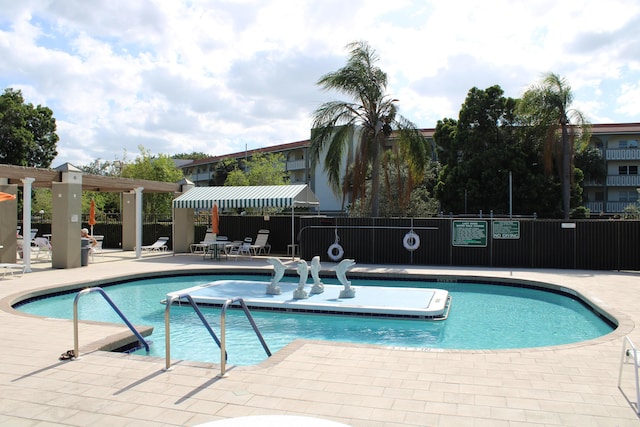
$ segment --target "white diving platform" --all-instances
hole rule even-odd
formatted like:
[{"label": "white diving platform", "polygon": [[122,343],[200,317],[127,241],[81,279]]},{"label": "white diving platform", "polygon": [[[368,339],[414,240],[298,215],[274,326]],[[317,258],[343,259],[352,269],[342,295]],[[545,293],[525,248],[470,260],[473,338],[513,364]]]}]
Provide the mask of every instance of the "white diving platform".
[{"label": "white diving platform", "polygon": [[[188,293],[196,303],[221,307],[229,299],[242,298],[249,309],[274,310],[281,311],[349,315],[382,316],[436,320],[444,320],[448,315],[451,300],[447,290],[437,289],[367,286],[356,286],[355,298],[339,298],[340,292],[344,287],[340,285],[323,284],[324,292],[316,294],[310,294],[305,299],[295,299],[293,295],[298,283],[278,282],[281,294],[275,295],[267,294],[268,281],[220,280],[166,294],[168,299],[177,297]],[[173,304],[180,304],[181,299],[176,299]],[[304,290],[310,290],[309,285]]]}]

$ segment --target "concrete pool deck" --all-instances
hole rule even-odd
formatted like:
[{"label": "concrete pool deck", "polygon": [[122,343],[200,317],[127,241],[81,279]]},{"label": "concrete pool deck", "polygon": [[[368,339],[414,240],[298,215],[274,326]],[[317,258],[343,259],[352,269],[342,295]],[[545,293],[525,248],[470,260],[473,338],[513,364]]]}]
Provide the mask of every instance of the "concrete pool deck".
[{"label": "concrete pool deck", "polygon": [[[625,366],[622,392],[617,385],[624,336],[640,344],[640,333],[634,324],[640,320],[640,273],[572,270],[538,270],[356,265],[351,272],[408,273],[435,275],[459,275],[540,281],[574,289],[614,316],[620,324],[616,331],[601,338],[577,344],[533,349],[492,351],[412,350],[318,341],[296,341],[257,367],[229,367],[223,379],[218,365],[172,360],[172,369],[166,372],[164,359],[133,356],[94,350],[115,336],[129,333],[124,326],[82,322],[79,329],[80,359],[61,362],[58,357],[73,346],[73,321],[45,319],[18,313],[8,306],[20,295],[90,281],[105,281],[121,275],[231,268],[272,268],[260,257],[227,261],[204,261],[197,255],[150,254],[137,261],[132,252],[107,252],[87,267],[55,271],[48,262],[33,262],[33,272],[0,278],[0,313],[2,348],[0,359],[0,424],[11,426],[191,426],[220,419],[252,415],[304,415],[361,427],[422,426],[640,426],[640,420],[635,411],[635,392],[632,366]],[[336,264],[323,262],[323,270]]]}]

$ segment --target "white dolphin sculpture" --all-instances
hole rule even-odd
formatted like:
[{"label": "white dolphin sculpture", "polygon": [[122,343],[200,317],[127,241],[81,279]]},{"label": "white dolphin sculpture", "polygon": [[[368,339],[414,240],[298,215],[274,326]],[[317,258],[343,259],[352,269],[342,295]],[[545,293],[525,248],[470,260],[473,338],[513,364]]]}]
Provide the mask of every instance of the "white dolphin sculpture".
[{"label": "white dolphin sculpture", "polygon": [[298,287],[294,290],[293,295],[293,299],[303,299],[308,298],[308,294],[304,289],[308,276],[308,266],[305,260],[301,259],[298,263],[297,271],[300,277]]},{"label": "white dolphin sculpture", "polygon": [[355,298],[355,289],[351,287],[351,282],[347,279],[346,275],[346,271],[354,265],[356,264],[354,259],[343,259],[336,267],[336,275],[340,283],[344,285],[344,289],[340,291],[339,298]]},{"label": "white dolphin sculpture", "polygon": [[274,269],[273,275],[271,281],[265,290],[268,295],[277,295],[281,294],[281,290],[278,284],[284,275],[286,267],[278,258],[271,257],[266,260],[269,264],[273,265]]},{"label": "white dolphin sculpture", "polygon": [[321,267],[320,260],[320,256],[314,256],[312,259],[310,268],[313,281],[313,285],[311,289],[310,294],[319,294],[324,292],[324,285],[321,280],[319,276],[319,272]]}]

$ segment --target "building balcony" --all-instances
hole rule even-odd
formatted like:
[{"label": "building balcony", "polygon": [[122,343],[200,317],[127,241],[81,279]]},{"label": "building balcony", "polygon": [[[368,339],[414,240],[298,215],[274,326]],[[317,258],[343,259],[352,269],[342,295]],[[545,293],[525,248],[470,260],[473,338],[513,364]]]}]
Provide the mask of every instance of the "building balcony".
[{"label": "building balcony", "polygon": [[190,180],[197,184],[198,183],[204,182],[208,183],[212,174],[209,172],[203,172],[205,173],[201,173],[193,174],[191,175]]},{"label": "building balcony", "polygon": [[637,204],[634,202],[625,201],[623,202],[608,202],[606,203],[607,213],[622,213],[627,206]]},{"label": "building balcony", "polygon": [[589,209],[592,215],[596,215],[602,212],[604,212],[604,203],[602,202],[587,202],[586,204],[585,202],[585,207]]},{"label": "building balcony", "polygon": [[636,148],[629,149],[606,149],[606,160],[640,160],[640,149]]},{"label": "building balcony", "polygon": [[619,187],[640,187],[640,175],[608,175],[606,181],[606,186]]},{"label": "building balcony", "polygon": [[[636,203],[627,201],[623,202],[617,201],[610,201],[608,202],[589,202],[585,203],[585,207],[589,209],[592,217],[600,214],[601,213],[611,214],[618,213],[623,213],[625,208],[630,205]],[[606,206],[606,210],[602,209]]]},{"label": "building balcony", "polygon": [[298,170],[304,170],[306,167],[306,163],[304,159],[301,160],[289,161],[286,162],[286,169],[287,171]]}]

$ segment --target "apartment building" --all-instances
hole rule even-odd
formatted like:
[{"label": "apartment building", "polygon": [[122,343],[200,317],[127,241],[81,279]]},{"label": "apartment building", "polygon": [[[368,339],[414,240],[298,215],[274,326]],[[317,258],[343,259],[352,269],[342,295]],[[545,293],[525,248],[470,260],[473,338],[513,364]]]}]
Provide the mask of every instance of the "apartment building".
[{"label": "apartment building", "polygon": [[583,197],[584,205],[590,209],[592,217],[600,214],[609,216],[622,213],[625,207],[631,204],[637,203],[640,186],[640,176],[638,172],[640,164],[640,123],[624,123],[620,124],[600,124],[592,125],[591,145],[599,149],[602,155],[606,172],[606,177],[602,182],[592,181],[583,183]]},{"label": "apartment building", "polygon": [[[640,122],[621,124],[600,124],[592,125],[591,144],[600,150],[607,173],[605,180],[584,182],[583,200],[585,206],[590,209],[592,216],[601,214],[609,216],[622,213],[625,207],[638,201],[640,182],[638,171],[640,167]],[[310,140],[295,142],[208,158],[180,165],[187,177],[197,186],[205,186],[224,185],[220,178],[216,173],[216,166],[224,160],[237,159],[235,160],[250,159],[255,153],[282,153],[285,159],[285,169],[289,174],[292,184],[308,184],[320,201],[322,213],[339,212],[343,210],[341,199],[336,197],[328,186],[327,179],[320,167],[315,170],[311,167],[308,151]],[[432,141],[434,129],[421,129],[427,139]]]}]

